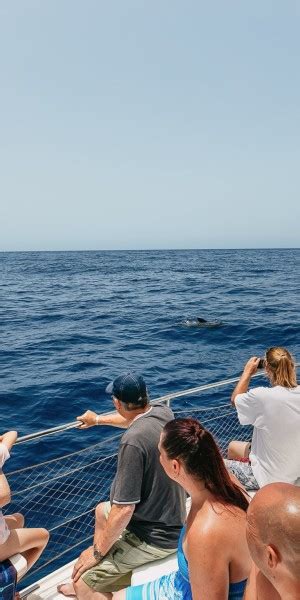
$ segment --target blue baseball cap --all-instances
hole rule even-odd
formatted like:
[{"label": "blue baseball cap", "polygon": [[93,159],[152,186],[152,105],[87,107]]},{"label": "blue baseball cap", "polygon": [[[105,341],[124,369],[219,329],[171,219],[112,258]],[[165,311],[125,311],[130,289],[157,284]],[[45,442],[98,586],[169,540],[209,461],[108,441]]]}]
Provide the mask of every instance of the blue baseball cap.
[{"label": "blue baseball cap", "polygon": [[126,373],[119,376],[112,382],[106,387],[106,392],[112,395],[122,402],[129,404],[135,404],[140,405],[146,398],[148,402],[148,397],[146,385],[144,380],[142,376],[129,372],[131,373]]}]

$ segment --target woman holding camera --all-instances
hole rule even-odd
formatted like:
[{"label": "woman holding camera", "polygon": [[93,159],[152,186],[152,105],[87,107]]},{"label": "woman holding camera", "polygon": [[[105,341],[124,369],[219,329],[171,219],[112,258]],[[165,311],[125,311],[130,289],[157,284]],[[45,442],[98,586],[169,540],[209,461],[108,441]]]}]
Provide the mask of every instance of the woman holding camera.
[{"label": "woman holding camera", "polygon": [[267,349],[263,366],[272,387],[258,387],[248,390],[251,377],[257,370],[261,359],[253,357],[246,363],[243,373],[232,395],[231,400],[237,411],[238,417],[241,425],[253,425],[253,434],[251,444],[244,442],[234,441],[230,443],[226,463],[227,468],[245,485],[246,489],[256,489],[272,482],[283,482],[300,485],[300,387],[297,383],[294,359],[286,348],[276,347]]}]

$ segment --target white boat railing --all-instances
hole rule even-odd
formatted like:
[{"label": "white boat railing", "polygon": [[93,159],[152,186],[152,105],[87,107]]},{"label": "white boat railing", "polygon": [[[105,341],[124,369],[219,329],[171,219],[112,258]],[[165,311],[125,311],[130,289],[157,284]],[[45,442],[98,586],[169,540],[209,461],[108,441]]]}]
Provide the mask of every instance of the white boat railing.
[{"label": "white boat railing", "polygon": [[[99,442],[81,450],[70,453],[6,473],[12,492],[12,503],[9,507],[9,512],[20,511],[25,515],[27,527],[46,527],[50,532],[49,544],[36,565],[22,580],[28,585],[47,573],[51,564],[53,570],[76,557],[82,549],[91,543],[94,529],[94,510],[98,503],[109,498],[109,490],[116,468],[118,441],[123,432],[119,430],[114,435],[104,438]],[[251,428],[240,426],[234,409],[229,400],[222,404],[199,407],[197,396],[202,392],[212,390],[235,383],[239,378],[233,378],[208,384],[169,394],[153,401],[171,403],[175,416],[195,416],[213,433],[224,455],[231,439],[251,440]],[[41,439],[49,435],[54,436],[80,426],[76,421],[63,425],[24,436],[18,439],[20,451],[25,452],[22,443],[34,443],[34,455],[36,455]],[[253,376],[260,377],[264,374],[260,372]],[[61,449],[64,445],[60,443],[56,446]],[[186,398],[178,403],[174,400]]]},{"label": "white boat railing", "polygon": [[[151,403],[158,402],[169,404],[175,399],[182,398],[191,395],[199,394],[201,392],[219,388],[239,381],[239,377],[231,378],[208,384],[203,385],[172,393],[162,396],[151,401]],[[34,439],[54,434],[76,428],[80,427],[80,423],[76,420],[65,424],[43,430],[30,434],[18,437],[16,444],[19,444],[30,441]],[[260,371],[253,375],[252,378],[261,376],[264,374]],[[99,414],[108,415],[112,414],[112,411],[101,413]]]}]

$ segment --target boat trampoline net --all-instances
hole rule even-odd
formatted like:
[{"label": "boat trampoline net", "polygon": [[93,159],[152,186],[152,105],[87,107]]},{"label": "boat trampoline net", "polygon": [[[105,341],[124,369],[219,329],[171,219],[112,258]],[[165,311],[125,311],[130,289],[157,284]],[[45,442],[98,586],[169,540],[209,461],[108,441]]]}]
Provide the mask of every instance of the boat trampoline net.
[{"label": "boat trampoline net", "polygon": [[[9,507],[9,513],[21,511],[24,515],[27,527],[44,527],[50,531],[49,543],[38,562],[22,580],[21,587],[25,587],[43,576],[76,558],[83,549],[92,543],[94,528],[94,520],[95,506],[100,502],[108,499],[110,486],[116,469],[118,443],[122,433],[113,436],[83,450],[8,473],[7,477],[12,491],[12,502]],[[246,440],[251,439],[251,429],[247,427],[240,427],[235,411],[231,406],[223,405],[218,407],[200,408],[186,401],[184,408],[177,408],[171,404],[176,417],[192,416],[200,420],[203,425],[211,431],[217,441],[224,456],[229,442],[233,439]]]}]

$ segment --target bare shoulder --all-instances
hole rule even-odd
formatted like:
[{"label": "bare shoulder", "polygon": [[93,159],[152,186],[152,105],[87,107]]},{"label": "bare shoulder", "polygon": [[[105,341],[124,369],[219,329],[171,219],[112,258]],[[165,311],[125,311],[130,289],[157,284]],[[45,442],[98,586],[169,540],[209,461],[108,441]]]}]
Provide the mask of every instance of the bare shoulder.
[{"label": "bare shoulder", "polygon": [[188,546],[199,544],[204,545],[207,540],[209,548],[213,549],[215,545],[226,542],[222,547],[228,547],[228,540],[234,541],[235,537],[240,538],[241,530],[244,534],[245,529],[246,513],[237,507],[231,506],[227,507],[218,502],[207,502],[202,508],[188,524],[186,539]]}]

